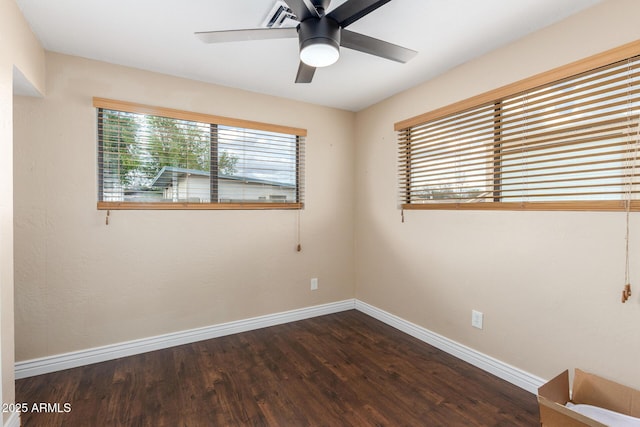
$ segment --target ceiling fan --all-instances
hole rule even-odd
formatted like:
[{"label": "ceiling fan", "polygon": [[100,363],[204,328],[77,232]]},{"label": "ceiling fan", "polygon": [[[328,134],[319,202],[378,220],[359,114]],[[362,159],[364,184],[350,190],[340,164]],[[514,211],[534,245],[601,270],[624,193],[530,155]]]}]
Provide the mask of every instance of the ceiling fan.
[{"label": "ceiling fan", "polygon": [[265,28],[196,32],[196,36],[206,43],[213,43],[298,37],[299,41],[299,54],[300,60],[295,83],[310,83],[317,68],[331,65],[338,60],[340,46],[399,62],[405,63],[416,55],[416,51],[345,29],[348,26],[392,0],[348,0],[327,14],[324,12],[328,9],[331,0],[283,0],[295,15],[299,23],[296,27],[284,28]]}]

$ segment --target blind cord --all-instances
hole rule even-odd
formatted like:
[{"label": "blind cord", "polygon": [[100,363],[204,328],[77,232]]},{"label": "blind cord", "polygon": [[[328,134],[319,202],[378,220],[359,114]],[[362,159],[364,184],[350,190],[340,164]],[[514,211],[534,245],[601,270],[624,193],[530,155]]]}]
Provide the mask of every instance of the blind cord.
[{"label": "blind cord", "polygon": [[297,221],[296,228],[296,241],[297,243],[296,248],[297,252],[301,252],[302,249],[301,244],[301,209],[297,209],[297,213],[296,220]]},{"label": "blind cord", "polygon": [[529,200],[529,185],[528,181],[529,177],[529,173],[528,156],[525,154],[528,154],[528,149],[527,145],[528,137],[528,128],[529,124],[528,121],[529,117],[528,92],[526,92],[523,97],[522,105],[523,107],[523,139],[521,147],[521,153],[523,160],[523,198],[522,205],[524,206]]},{"label": "blind cord", "polygon": [[[638,149],[638,141],[640,137],[640,127],[637,127],[640,123],[636,123],[636,139],[633,148],[633,152],[630,177],[627,192],[627,200],[625,201],[626,215],[625,249],[625,285],[622,294],[621,302],[624,303],[629,299],[632,294],[630,280],[630,253],[629,249],[630,231],[630,216],[632,197],[632,190],[634,183],[635,171],[635,167],[637,159]],[[628,138],[632,138],[631,133]]]},{"label": "blind cord", "polygon": [[[626,223],[625,240],[625,284],[622,293],[621,302],[624,303],[631,297],[630,270],[630,253],[629,249],[630,231],[630,215],[632,198],[636,164],[638,151],[638,142],[640,139],[640,121],[635,122],[636,130],[636,137],[634,142],[632,129],[633,121],[633,106],[630,98],[628,101],[628,114],[627,129],[629,141],[633,146],[629,145],[628,155],[631,159],[630,171],[628,180],[625,204]],[[627,73],[631,74],[631,65],[629,60]],[[631,89],[631,82],[629,79],[627,84],[629,92]]]}]

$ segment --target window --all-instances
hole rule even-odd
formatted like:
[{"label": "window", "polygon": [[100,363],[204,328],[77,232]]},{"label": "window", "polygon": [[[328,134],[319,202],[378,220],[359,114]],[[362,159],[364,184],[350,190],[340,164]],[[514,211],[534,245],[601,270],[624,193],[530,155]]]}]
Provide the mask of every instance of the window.
[{"label": "window", "polygon": [[401,206],[406,209],[469,209],[624,210],[628,199],[634,211],[640,209],[637,162],[640,139],[640,59],[638,42],[618,49],[448,107],[396,124],[399,140],[399,177]]},{"label": "window", "polygon": [[95,98],[94,105],[97,109],[98,162],[98,209],[298,209],[303,207],[304,187],[304,148],[306,130],[220,117]]}]

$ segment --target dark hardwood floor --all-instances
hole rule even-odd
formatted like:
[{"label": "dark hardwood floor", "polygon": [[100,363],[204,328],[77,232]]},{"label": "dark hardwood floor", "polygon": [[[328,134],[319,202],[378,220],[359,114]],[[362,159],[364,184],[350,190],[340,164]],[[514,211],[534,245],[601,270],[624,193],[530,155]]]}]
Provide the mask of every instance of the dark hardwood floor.
[{"label": "dark hardwood floor", "polygon": [[[539,426],[539,415],[535,396],[357,311],[339,313],[153,352],[20,380],[16,384],[16,402],[26,402],[30,409],[34,403],[59,403],[59,413],[29,411],[21,414],[22,427],[74,426],[245,426]],[[64,403],[69,403],[71,411],[64,413]]]}]

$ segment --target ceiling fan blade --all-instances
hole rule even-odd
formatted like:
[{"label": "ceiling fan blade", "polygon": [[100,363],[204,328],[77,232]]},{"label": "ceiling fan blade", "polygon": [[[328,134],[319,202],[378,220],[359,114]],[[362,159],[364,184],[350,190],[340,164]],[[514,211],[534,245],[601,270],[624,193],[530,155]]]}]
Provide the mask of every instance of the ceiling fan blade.
[{"label": "ceiling fan blade", "polygon": [[392,0],[349,0],[330,12],[327,16],[335,20],[343,28],[351,24]]},{"label": "ceiling fan blade", "polygon": [[269,39],[290,38],[297,38],[297,32],[296,28],[288,27],[290,28],[264,28],[252,29],[230,30],[216,31],[198,32],[194,33],[199,39],[205,43],[215,43],[228,42]]},{"label": "ceiling fan blade", "polygon": [[321,17],[313,4],[311,0],[284,0],[294,14],[295,14],[299,21],[303,21],[309,18],[319,18]]},{"label": "ceiling fan blade", "polygon": [[384,58],[402,63],[406,63],[419,52],[406,48],[384,41],[347,30],[341,29],[341,46]]},{"label": "ceiling fan blade", "polygon": [[297,73],[295,83],[311,83],[315,72],[316,68],[308,65],[301,61],[300,62],[299,67]]}]

